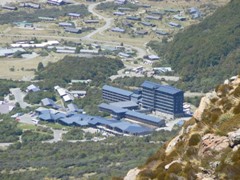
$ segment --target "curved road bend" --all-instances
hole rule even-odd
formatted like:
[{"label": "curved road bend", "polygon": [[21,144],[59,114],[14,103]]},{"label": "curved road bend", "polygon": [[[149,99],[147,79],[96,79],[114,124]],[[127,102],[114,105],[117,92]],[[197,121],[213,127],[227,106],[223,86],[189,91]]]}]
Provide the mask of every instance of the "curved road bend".
[{"label": "curved road bend", "polygon": [[[99,18],[99,19],[103,19],[105,21],[105,25],[97,29],[84,37],[81,38],[82,40],[91,41],[102,43],[111,44],[118,44],[118,45],[122,42],[105,41],[99,40],[95,40],[93,37],[94,35],[98,33],[100,34],[104,31],[111,28],[111,26],[113,22],[114,18],[108,18],[103,16],[95,11],[96,6],[103,2],[97,2],[99,3],[90,4],[88,7],[88,11]],[[137,58],[143,58],[143,56],[147,55],[147,51],[144,49],[134,46],[127,44],[124,45],[132,49],[135,49],[137,52]],[[114,0],[112,0],[108,0],[104,2],[110,2]]]}]

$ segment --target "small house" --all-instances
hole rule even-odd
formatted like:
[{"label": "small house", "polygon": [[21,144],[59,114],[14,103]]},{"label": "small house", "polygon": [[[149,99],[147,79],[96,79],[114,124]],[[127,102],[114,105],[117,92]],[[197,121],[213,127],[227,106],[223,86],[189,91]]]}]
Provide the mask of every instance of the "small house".
[{"label": "small house", "polygon": [[186,19],[187,18],[179,15],[174,15],[173,18],[180,21],[185,21]]},{"label": "small house", "polygon": [[28,86],[26,90],[26,92],[36,92],[40,91],[40,88],[39,87],[32,84]]},{"label": "small house", "polygon": [[40,9],[40,4],[32,3],[21,3],[20,6],[21,7],[31,8],[36,9]]},{"label": "small house", "polygon": [[117,11],[113,13],[113,15],[120,16],[124,16],[125,14],[126,13],[122,12]]},{"label": "small house", "polygon": [[69,16],[73,18],[79,18],[81,15],[78,13],[68,13],[68,17]]},{"label": "small house", "polygon": [[180,28],[181,26],[181,25],[173,22],[169,22],[169,25],[172,27],[176,27]]},{"label": "small house", "polygon": [[162,18],[162,16],[153,16],[150,15],[146,16],[146,19],[155,20],[161,20]]},{"label": "small house", "polygon": [[148,33],[148,31],[144,30],[141,30],[134,32],[138,35],[147,35]]},{"label": "small house", "polygon": [[145,26],[149,26],[154,27],[157,25],[155,25],[150,22],[143,22],[142,20],[141,24]]},{"label": "small house", "polygon": [[72,23],[64,22],[60,22],[58,25],[62,27],[73,27],[73,24]]},{"label": "small house", "polygon": [[156,32],[155,30],[156,34],[161,35],[168,35],[168,32],[167,32],[160,30],[156,30]]},{"label": "small house", "polygon": [[125,31],[126,30],[118,27],[114,27],[116,28],[112,28],[111,31],[114,32],[124,33]]},{"label": "small house", "polygon": [[18,9],[17,7],[11,6],[7,6],[5,5],[1,7],[4,9],[9,10],[10,10],[14,11]]},{"label": "small house", "polygon": [[56,19],[57,18],[49,17],[38,17],[38,19],[45,21],[55,21]]},{"label": "small house", "polygon": [[132,56],[126,53],[120,52],[119,51],[118,56],[125,58],[130,58]]},{"label": "small house", "polygon": [[81,29],[69,27],[66,27],[65,30],[65,32],[68,32],[77,34],[81,33]]},{"label": "small house", "polygon": [[149,55],[148,54],[147,59],[152,61],[156,60],[159,60],[161,58],[159,56],[155,55]]},{"label": "small house", "polygon": [[114,0],[115,4],[117,4],[122,5],[127,3],[127,0]]},{"label": "small house", "polygon": [[84,22],[89,24],[90,23],[99,23],[99,20],[95,19],[92,19],[88,20],[84,20]]},{"label": "small house", "polygon": [[63,5],[66,3],[62,0],[47,0],[47,3],[51,5],[57,5],[58,6]]},{"label": "small house", "polygon": [[141,21],[141,18],[136,16],[130,16],[126,17],[126,19],[131,20],[137,21]]}]

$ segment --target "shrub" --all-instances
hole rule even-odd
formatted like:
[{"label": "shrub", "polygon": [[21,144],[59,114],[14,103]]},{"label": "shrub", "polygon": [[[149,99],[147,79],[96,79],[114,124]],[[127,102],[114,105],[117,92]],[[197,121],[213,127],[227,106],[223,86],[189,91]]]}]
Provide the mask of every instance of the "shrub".
[{"label": "shrub", "polygon": [[179,163],[176,162],[172,164],[169,168],[167,172],[168,173],[170,174],[171,173],[177,174],[181,172],[182,172],[182,165]]},{"label": "shrub", "polygon": [[240,102],[238,105],[234,107],[233,112],[235,114],[239,114],[240,112]]},{"label": "shrub", "polygon": [[194,146],[199,145],[197,144],[201,141],[201,137],[200,134],[196,134],[198,133],[194,134],[190,137],[189,141],[188,145],[189,143],[189,146]]}]

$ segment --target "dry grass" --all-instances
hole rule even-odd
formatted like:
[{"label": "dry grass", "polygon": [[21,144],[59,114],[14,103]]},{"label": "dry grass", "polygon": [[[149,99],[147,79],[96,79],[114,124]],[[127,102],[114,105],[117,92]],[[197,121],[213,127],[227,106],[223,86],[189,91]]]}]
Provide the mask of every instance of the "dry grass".
[{"label": "dry grass", "polygon": [[[3,79],[24,80],[28,80],[33,78],[34,76],[34,71],[30,69],[36,69],[38,65],[39,62],[43,62],[44,65],[47,65],[48,62],[56,62],[61,59],[62,59],[64,55],[60,54],[52,54],[46,57],[38,57],[31,59],[5,58],[1,58],[0,61],[1,64],[0,69],[0,78]],[[13,68],[13,66],[15,70],[13,71],[10,70],[10,68]]]}]

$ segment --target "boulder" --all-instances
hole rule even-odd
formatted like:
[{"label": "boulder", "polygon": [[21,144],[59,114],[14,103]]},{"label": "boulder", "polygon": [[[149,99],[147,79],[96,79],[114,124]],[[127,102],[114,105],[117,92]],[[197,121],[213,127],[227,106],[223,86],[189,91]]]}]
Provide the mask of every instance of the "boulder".
[{"label": "boulder", "polygon": [[140,170],[141,169],[135,168],[133,169],[131,169],[124,178],[124,180],[135,180],[136,179],[138,174],[139,174]]},{"label": "boulder", "polygon": [[233,147],[239,144],[240,144],[240,129],[236,130],[238,131],[230,132],[228,133],[228,137],[230,142],[230,146]]},{"label": "boulder", "polygon": [[207,134],[202,137],[202,140],[199,151],[199,156],[211,156],[213,155],[212,152],[215,151],[219,152],[228,147],[229,147],[229,141],[228,137],[224,136],[219,136],[212,134]]}]

